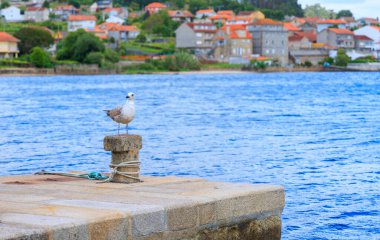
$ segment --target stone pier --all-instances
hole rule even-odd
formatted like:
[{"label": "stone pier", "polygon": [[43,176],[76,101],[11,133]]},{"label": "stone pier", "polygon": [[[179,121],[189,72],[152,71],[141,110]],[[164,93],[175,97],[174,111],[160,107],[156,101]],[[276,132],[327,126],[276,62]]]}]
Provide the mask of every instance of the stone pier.
[{"label": "stone pier", "polygon": [[236,184],[221,182],[211,182],[203,179],[170,177],[142,177],[143,183],[122,184],[108,183],[98,184],[94,181],[60,176],[33,175],[0,177],[0,239],[55,239],[60,240],[65,239],[156,240],[273,240],[281,239],[281,215],[285,202],[284,190],[282,186],[266,185]]}]

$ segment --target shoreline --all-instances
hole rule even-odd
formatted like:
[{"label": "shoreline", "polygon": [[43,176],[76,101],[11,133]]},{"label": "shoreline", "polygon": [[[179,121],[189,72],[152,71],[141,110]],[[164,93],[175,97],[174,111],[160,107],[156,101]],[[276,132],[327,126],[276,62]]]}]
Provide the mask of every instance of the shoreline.
[{"label": "shoreline", "polygon": [[[128,73],[118,73],[112,70],[108,71],[94,72],[90,71],[86,73],[82,71],[78,72],[56,73],[52,71],[46,71],[46,69],[37,69],[33,68],[29,69],[17,69],[13,68],[9,69],[3,69],[5,73],[1,73],[2,71],[0,70],[0,77],[16,77],[39,76],[67,76],[74,75],[72,76],[101,75],[147,75],[151,74],[174,75],[191,75],[214,74],[255,74],[278,73],[286,73],[309,72],[351,72],[354,70],[346,69],[337,69],[333,68],[329,69],[325,69],[321,67],[301,68],[294,68],[290,69],[279,67],[273,67],[265,70],[257,71],[246,70],[230,69],[216,69],[193,71],[186,71],[172,72],[168,71],[148,72],[140,71],[142,72]],[[367,71],[356,71],[359,72],[369,72]]]}]

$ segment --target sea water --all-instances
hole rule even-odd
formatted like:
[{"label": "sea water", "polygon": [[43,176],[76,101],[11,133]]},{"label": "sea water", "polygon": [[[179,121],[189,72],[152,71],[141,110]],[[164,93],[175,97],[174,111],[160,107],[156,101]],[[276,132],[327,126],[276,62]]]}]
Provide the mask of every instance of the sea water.
[{"label": "sea water", "polygon": [[283,185],[286,190],[286,206],[283,213],[283,239],[380,239],[380,73],[278,73],[272,74],[202,74],[166,75],[60,76],[38,77],[0,77],[0,175],[29,174],[43,169],[49,171],[107,171],[111,154],[103,152],[103,136],[117,133],[117,124],[108,119],[102,110],[111,108],[124,102],[128,91],[136,94],[136,118],[130,125],[130,133],[143,135],[143,148],[141,152],[142,174],[154,176],[172,175],[204,178],[221,181],[276,184]]}]

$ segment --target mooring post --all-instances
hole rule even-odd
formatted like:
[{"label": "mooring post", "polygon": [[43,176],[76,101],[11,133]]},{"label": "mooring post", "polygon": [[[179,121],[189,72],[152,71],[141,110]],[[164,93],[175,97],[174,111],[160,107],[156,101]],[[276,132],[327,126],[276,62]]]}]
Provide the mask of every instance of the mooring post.
[{"label": "mooring post", "polygon": [[104,139],[104,150],[112,152],[112,158],[110,166],[111,170],[111,174],[110,181],[114,182],[123,183],[133,183],[140,182],[139,178],[140,166],[139,155],[139,151],[142,147],[142,136],[136,135],[122,134],[124,135],[106,136]]}]

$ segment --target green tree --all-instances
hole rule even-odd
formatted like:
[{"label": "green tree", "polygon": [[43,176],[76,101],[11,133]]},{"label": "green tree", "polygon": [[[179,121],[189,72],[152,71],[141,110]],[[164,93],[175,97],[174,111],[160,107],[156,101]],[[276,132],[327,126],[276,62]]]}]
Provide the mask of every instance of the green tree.
[{"label": "green tree", "polygon": [[350,57],[347,55],[345,50],[343,49],[339,49],[337,55],[335,59],[335,64],[338,66],[343,66],[343,67],[347,66],[348,62],[350,61]]},{"label": "green tree", "polygon": [[338,19],[342,17],[353,17],[353,13],[349,10],[342,10],[338,12],[336,18]]},{"label": "green tree", "polygon": [[51,7],[50,6],[50,3],[49,2],[45,0],[43,3],[42,7],[47,8]]},{"label": "green tree", "polygon": [[145,43],[147,40],[147,38],[144,32],[140,32],[140,34],[136,37],[135,41],[141,43]]},{"label": "green tree", "polygon": [[74,60],[79,62],[83,62],[87,55],[92,52],[104,52],[105,48],[103,44],[98,37],[81,29],[74,32],[71,32],[63,41],[59,46],[57,54],[57,59],[64,60]]},{"label": "green tree", "polygon": [[6,8],[10,6],[10,3],[7,1],[3,1],[0,5],[0,9],[2,9]]},{"label": "green tree", "polygon": [[171,37],[175,35],[175,31],[178,27],[180,23],[176,22],[171,19],[166,11],[161,11],[159,12],[154,14],[150,16],[143,22],[142,27],[143,30],[148,33],[154,34],[165,37]]},{"label": "green tree", "polygon": [[31,50],[35,47],[40,47],[45,48],[50,46],[54,41],[54,39],[50,33],[44,29],[36,27],[25,27],[16,32],[14,36],[20,40],[19,45],[20,54],[22,55],[25,54],[29,54]]},{"label": "green tree", "polygon": [[34,48],[33,48],[31,53],[29,57],[30,61],[35,67],[40,68],[49,68],[53,66],[52,62],[48,53],[41,48],[40,47],[36,47]]},{"label": "green tree", "polygon": [[330,10],[329,10],[318,3],[318,4],[311,5],[307,5],[305,9],[304,8],[304,13],[306,17],[312,17],[331,18],[335,18],[335,14],[334,11]]},{"label": "green tree", "polygon": [[74,6],[74,7],[79,9],[81,5],[79,1],[77,0],[69,0],[68,2],[69,4]]}]

